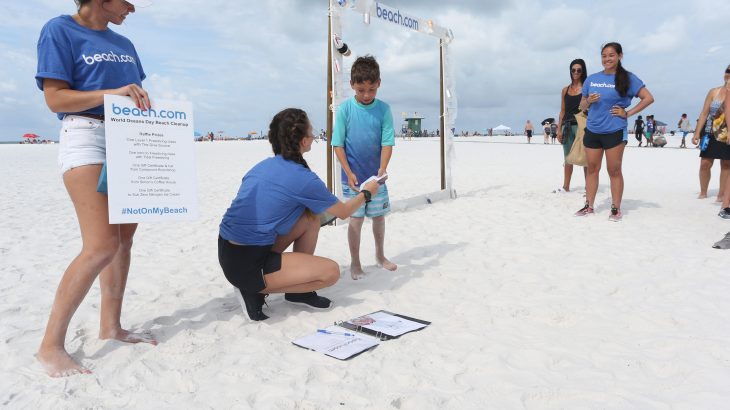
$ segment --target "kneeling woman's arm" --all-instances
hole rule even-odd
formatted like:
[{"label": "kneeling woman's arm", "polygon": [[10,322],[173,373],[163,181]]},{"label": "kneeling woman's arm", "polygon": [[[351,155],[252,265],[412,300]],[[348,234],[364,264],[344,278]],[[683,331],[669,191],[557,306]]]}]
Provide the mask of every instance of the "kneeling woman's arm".
[{"label": "kneeling woman's arm", "polygon": [[[338,202],[329,208],[328,208],[326,212],[341,219],[345,219],[349,217],[365,203],[365,194],[359,194],[345,202],[338,201]],[[380,185],[377,181],[370,181],[363,187],[363,191],[367,191],[374,195],[377,193]]]}]

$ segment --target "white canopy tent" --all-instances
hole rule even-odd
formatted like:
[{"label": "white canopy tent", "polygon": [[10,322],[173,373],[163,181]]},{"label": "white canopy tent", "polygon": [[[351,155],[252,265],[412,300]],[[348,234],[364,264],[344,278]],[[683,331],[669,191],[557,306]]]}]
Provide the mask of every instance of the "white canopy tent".
[{"label": "white canopy tent", "polygon": [[505,135],[509,133],[511,133],[512,129],[505,125],[501,124],[492,129],[492,135]]}]

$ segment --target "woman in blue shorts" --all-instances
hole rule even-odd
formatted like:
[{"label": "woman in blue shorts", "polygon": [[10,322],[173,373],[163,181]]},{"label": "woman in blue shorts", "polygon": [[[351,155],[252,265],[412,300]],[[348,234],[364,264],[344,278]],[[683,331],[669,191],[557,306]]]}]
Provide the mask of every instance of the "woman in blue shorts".
[{"label": "woman in blue shorts", "polygon": [[[342,219],[349,217],[378,192],[379,185],[377,181],[368,182],[358,194],[346,202],[341,202],[328,190],[323,182],[309,167],[302,155],[310,150],[314,137],[312,127],[306,113],[300,109],[290,108],[279,112],[271,122],[268,135],[275,156],[261,161],[244,176],[238,192],[224,216],[219,228],[218,251],[219,261],[226,278],[235,288],[248,317],[255,322],[269,318],[262,311],[265,296],[271,293],[285,293],[285,301],[325,310],[331,306],[331,300],[316,294],[316,290],[333,285],[341,277],[338,264],[330,259],[313,255],[316,247],[320,223],[315,214],[325,212]],[[293,252],[283,252],[293,243]]]},{"label": "woman in blue shorts", "polygon": [[[599,173],[604,152],[606,157],[607,169],[610,180],[612,203],[609,219],[613,221],[620,221],[622,217],[621,206],[624,184],[622,172],[622,158],[627,139],[627,118],[641,111],[653,102],[654,98],[639,78],[622,67],[621,61],[623,57],[622,48],[619,43],[612,42],[602,46],[601,57],[604,70],[589,76],[584,83],[580,106],[583,111],[588,110],[587,122],[583,142],[586,149],[587,168],[586,183],[586,204],[574,214],[580,216],[594,214],[594,204],[599,182]],[[628,109],[633,97],[638,97],[640,101],[634,108]]]},{"label": "woman in blue shorts", "polygon": [[131,97],[139,109],[148,109],[150,104],[148,95],[141,85],[145,77],[138,55],[131,41],[108,28],[109,24],[121,25],[137,6],[150,5],[147,0],[76,0],[78,12],[72,16],[64,15],[51,19],[42,29],[38,43],[38,69],[36,75],[37,86],[43,91],[46,103],[62,122],[60,135],[59,160],[64,183],[76,211],[82,238],[82,249],[65,271],[57,290],[42,343],[36,356],[50,376],[56,377],[91,372],[76,361],[65,351],[64,343],[70,320],[96,278],[100,277],[101,299],[99,338],[132,343],[143,342],[157,344],[149,335],[132,333],[122,328],[120,323],[121,307],[130,264],[130,256],[133,236],[137,228],[136,224],[109,225],[107,196],[96,191],[102,165],[106,158],[104,126],[104,94],[111,94]]}]

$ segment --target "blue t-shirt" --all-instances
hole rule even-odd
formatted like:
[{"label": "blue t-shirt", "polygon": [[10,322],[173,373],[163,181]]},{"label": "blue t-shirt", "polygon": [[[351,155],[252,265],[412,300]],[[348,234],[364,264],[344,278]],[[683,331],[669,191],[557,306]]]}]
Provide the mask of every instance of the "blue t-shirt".
[{"label": "blue t-shirt", "polygon": [[[395,146],[395,135],[391,110],[388,104],[378,99],[367,105],[360,104],[354,97],[347,100],[340,105],[337,112],[332,138],[332,146],[339,147],[344,147],[349,167],[356,176],[359,182],[363,182],[372,176],[377,175],[380,165],[382,146]],[[348,180],[343,168],[342,173],[343,182]]]},{"label": "blue t-shirt", "polygon": [[624,108],[628,108],[632,100],[645,85],[635,74],[629,72],[629,87],[625,97],[621,97],[615,89],[615,74],[606,74],[602,71],[588,76],[583,86],[582,95],[587,98],[592,93],[600,93],[600,98],[590,106],[587,121],[587,128],[592,132],[602,134],[612,133],[627,128],[627,119],[612,115],[610,111],[613,106],[618,106]]},{"label": "blue t-shirt", "polygon": [[[88,91],[119,88],[133,83],[141,86],[142,81],[146,77],[136,51],[131,41],[109,29],[103,30],[93,30],[78,24],[71,16],[63,15],[52,19],[43,27],[37,44],[38,60],[36,79],[38,88],[43,90],[43,78],[55,79],[67,82],[73,90]],[[104,109],[102,105],[82,112],[100,115],[104,114]],[[57,113],[60,120],[66,114],[79,114],[77,113]]]},{"label": "blue t-shirt", "polygon": [[277,155],[264,160],[255,166],[244,176],[238,192],[224,216],[219,228],[220,236],[224,239],[247,245],[267,245],[274,244],[277,236],[288,234],[307,207],[316,214],[326,210],[338,202],[337,198],[328,190],[320,178],[313,172],[302,165]]}]

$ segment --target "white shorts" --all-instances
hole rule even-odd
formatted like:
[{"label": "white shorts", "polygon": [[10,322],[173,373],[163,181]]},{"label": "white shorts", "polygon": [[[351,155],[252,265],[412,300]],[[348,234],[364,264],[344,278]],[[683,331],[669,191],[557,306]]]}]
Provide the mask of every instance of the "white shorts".
[{"label": "white shorts", "polygon": [[104,121],[75,115],[66,115],[62,121],[62,125],[59,138],[60,143],[58,160],[62,174],[73,168],[86,165],[99,164],[105,163],[106,155]]}]

